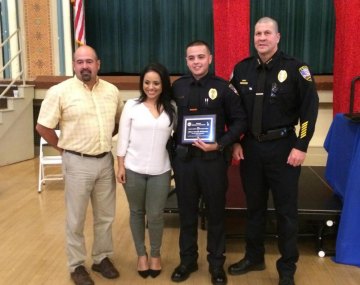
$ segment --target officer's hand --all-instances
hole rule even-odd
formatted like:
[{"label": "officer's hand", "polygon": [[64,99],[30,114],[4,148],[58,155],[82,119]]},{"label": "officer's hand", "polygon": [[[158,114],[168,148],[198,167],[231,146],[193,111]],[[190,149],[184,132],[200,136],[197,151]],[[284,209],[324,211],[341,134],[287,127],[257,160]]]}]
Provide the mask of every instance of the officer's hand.
[{"label": "officer's hand", "polygon": [[304,161],[306,156],[306,152],[301,151],[297,149],[293,148],[290,153],[288,157],[287,163],[295,167],[300,166]]},{"label": "officer's hand", "polygon": [[194,141],[193,146],[197,147],[206,152],[212,151],[216,151],[218,148],[218,143],[208,144],[204,142],[200,139],[198,139]]},{"label": "officer's hand", "polygon": [[232,157],[236,160],[241,160],[239,159],[243,160],[244,158],[243,150],[241,145],[239,143],[235,143],[233,146]]}]

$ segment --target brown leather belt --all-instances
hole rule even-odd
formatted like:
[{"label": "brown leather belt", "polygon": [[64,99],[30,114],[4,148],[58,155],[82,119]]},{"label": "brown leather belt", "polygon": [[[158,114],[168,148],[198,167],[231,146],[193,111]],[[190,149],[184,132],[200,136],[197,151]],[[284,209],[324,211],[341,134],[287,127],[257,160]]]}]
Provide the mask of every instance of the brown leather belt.
[{"label": "brown leather belt", "polygon": [[261,142],[275,140],[287,137],[292,133],[295,131],[294,127],[286,127],[277,129],[271,130],[269,130],[265,133],[257,136],[251,135],[259,142]]},{"label": "brown leather belt", "polygon": [[110,152],[105,152],[97,155],[93,155],[85,154],[70,150],[65,150],[65,152],[68,152],[72,154],[84,157],[95,158],[102,158],[108,154]]}]

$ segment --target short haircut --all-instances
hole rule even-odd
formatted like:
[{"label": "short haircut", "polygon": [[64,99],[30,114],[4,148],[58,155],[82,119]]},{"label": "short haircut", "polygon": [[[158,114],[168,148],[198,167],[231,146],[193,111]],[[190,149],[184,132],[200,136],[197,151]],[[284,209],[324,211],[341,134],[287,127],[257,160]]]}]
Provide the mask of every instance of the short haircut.
[{"label": "short haircut", "polygon": [[186,49],[185,48],[186,52],[188,48],[194,46],[205,46],[211,55],[211,52],[210,47],[208,43],[202,40],[195,40],[187,44]]},{"label": "short haircut", "polygon": [[259,23],[263,23],[272,22],[274,26],[276,34],[277,33],[279,32],[279,28],[278,24],[276,20],[270,17],[263,17],[261,18],[257,21],[255,25],[257,25]]}]

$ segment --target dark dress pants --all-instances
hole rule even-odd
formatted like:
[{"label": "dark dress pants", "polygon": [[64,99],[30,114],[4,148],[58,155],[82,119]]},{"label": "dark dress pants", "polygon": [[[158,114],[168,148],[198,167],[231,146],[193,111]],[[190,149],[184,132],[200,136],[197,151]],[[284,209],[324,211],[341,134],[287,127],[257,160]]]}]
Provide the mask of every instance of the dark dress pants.
[{"label": "dark dress pants", "polygon": [[210,267],[222,267],[225,261],[225,233],[224,228],[225,198],[227,187],[227,165],[222,155],[220,153],[215,158],[207,159],[200,157],[192,157],[185,159],[175,157],[174,164],[174,169],[176,188],[180,218],[180,235],[179,242],[181,263],[187,265],[196,263],[198,256],[197,234],[198,226],[199,200],[202,196],[206,208],[207,228],[207,247],[208,255],[207,257]]},{"label": "dark dress pants", "polygon": [[286,138],[265,142],[258,142],[253,138],[249,137],[244,140],[243,145],[245,158],[240,165],[242,180],[246,196],[247,208],[246,251],[246,257],[253,262],[260,262],[264,260],[265,249],[264,248],[264,240],[266,223],[267,203],[270,189],[272,192],[276,212],[278,239],[278,245],[281,256],[277,262],[277,269],[280,276],[293,276],[296,270],[296,263],[299,257],[297,245],[298,221],[298,183],[301,167],[293,167],[287,164],[287,159],[296,139],[295,134]]}]

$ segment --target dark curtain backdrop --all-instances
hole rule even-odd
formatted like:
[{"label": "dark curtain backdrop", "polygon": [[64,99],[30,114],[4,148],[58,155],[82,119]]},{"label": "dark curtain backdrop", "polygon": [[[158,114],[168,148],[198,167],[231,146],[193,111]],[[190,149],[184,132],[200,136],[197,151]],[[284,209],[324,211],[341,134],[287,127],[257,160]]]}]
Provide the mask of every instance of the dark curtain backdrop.
[{"label": "dark curtain backdrop", "polygon": [[[145,65],[152,61],[158,61],[166,65],[172,74],[181,74],[187,72],[184,58],[185,54],[184,50],[187,43],[195,39],[202,39],[208,42],[213,50],[214,44],[214,33],[219,29],[228,34],[217,37],[221,41],[226,40],[226,45],[220,41],[221,49],[217,48],[214,53],[215,67],[219,64],[224,71],[221,75],[228,78],[229,69],[233,69],[233,62],[229,63],[230,67],[225,66],[229,57],[236,59],[239,45],[244,45],[246,41],[239,43],[239,38],[247,38],[242,33],[246,29],[251,31],[249,47],[253,50],[253,27],[257,19],[263,16],[272,16],[278,20],[282,37],[279,47],[286,52],[303,60],[309,64],[314,74],[332,74],[333,70],[334,27],[335,23],[334,15],[333,0],[250,0],[250,20],[248,24],[244,22],[244,8],[247,12],[249,0],[108,0],[104,1],[86,0],[85,5],[86,38],[89,45],[93,46],[97,50],[102,61],[101,74],[138,74]],[[224,13],[217,20],[215,30],[213,26],[214,19],[214,4],[223,5],[223,9],[217,5],[217,12]],[[239,23],[249,26],[239,28]],[[239,61],[243,55],[238,57]]]},{"label": "dark curtain backdrop", "polygon": [[253,38],[253,27],[258,19],[264,16],[268,16],[272,17],[278,21],[281,38],[279,48],[285,52],[306,62],[310,67],[314,74],[331,74],[333,70],[334,35],[335,25],[335,20],[334,9],[332,0],[259,0],[251,0],[251,51],[254,51]]},{"label": "dark curtain backdrop", "polygon": [[97,51],[102,62],[101,73],[126,74],[138,74],[144,66],[153,61],[157,61],[165,64],[172,74],[179,74],[187,72],[185,61],[185,47],[188,42],[197,39],[206,40],[213,49],[212,0],[109,0],[104,1],[92,0],[85,1],[86,33],[87,44],[93,46]]}]

